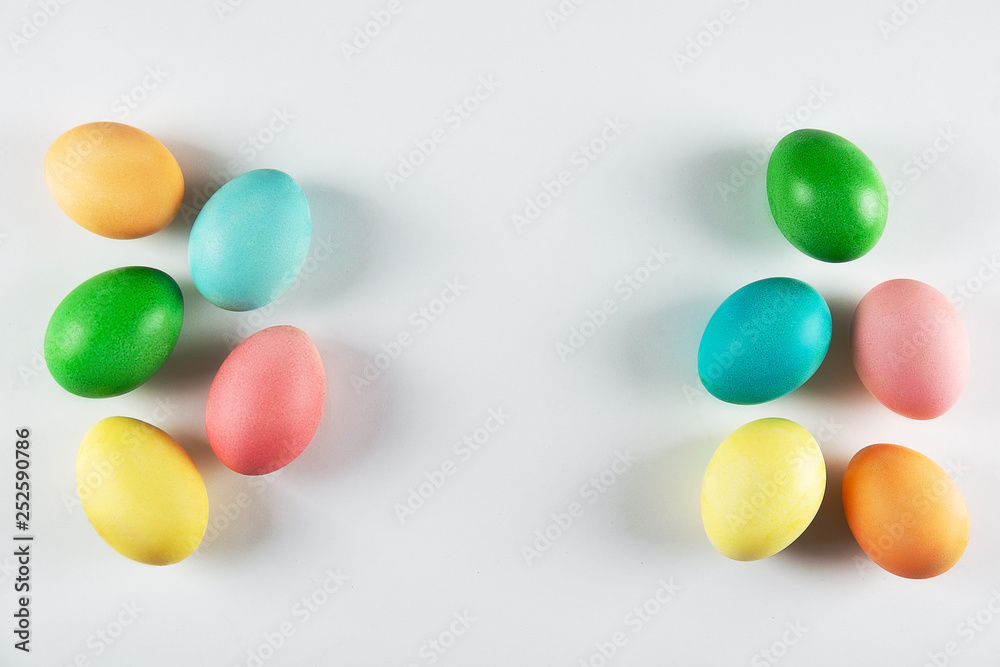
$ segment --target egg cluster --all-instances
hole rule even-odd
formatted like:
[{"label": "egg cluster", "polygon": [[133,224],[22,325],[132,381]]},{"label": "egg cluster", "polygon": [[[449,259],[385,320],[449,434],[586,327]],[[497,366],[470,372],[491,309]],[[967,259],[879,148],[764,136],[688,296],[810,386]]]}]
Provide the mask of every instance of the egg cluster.
[{"label": "egg cluster", "polygon": [[[790,545],[811,524],[822,502],[826,483],[825,461],[816,440],[802,427],[785,419],[761,419],[742,426],[727,437],[713,454],[703,478],[701,505],[702,520],[711,543],[723,554],[739,561],[768,557]],[[698,372],[704,386],[714,397],[735,404],[759,404],[783,396],[804,384],[821,365],[831,342],[832,324],[829,307],[818,291],[797,279],[778,277],[752,282],[733,293],[715,310],[704,331],[698,351]],[[876,285],[862,298],[855,311],[850,336],[854,366],[864,385],[880,403],[902,416],[929,420],[945,413],[958,400],[970,370],[969,338],[957,310],[943,294],[927,284],[911,279],[895,279]],[[892,444],[875,444],[860,450],[849,463],[843,479],[843,509],[854,538],[873,561],[891,573],[908,578],[929,578],[949,570],[963,554],[969,537],[969,511],[957,486],[937,464],[912,449]],[[888,206],[885,185],[871,160],[851,142],[832,133],[807,128],[790,133],[775,145],[766,173],[767,198],[777,227],[794,246],[814,259],[843,263],[863,256],[879,241],[886,223]]]},{"label": "egg cluster", "polygon": [[[85,434],[76,459],[77,491],[88,519],[103,540],[120,553],[144,564],[165,565],[183,560],[198,547],[206,531],[209,515],[207,491],[203,479],[183,446],[159,428],[135,419],[118,416],[101,419]],[[184,307],[182,292],[173,277],[153,267],[130,266],[108,270],[81,283],[58,304],[45,331],[44,356],[52,377],[67,391],[86,398],[113,397],[130,391],[148,381],[165,363],[180,336]],[[282,468],[300,455],[318,430],[326,395],[325,374],[320,354],[309,336],[293,326],[275,326],[257,332],[239,344],[224,361],[211,384],[204,414],[210,448],[227,467],[243,475],[260,475]],[[263,169],[246,172],[222,186],[206,203],[193,224],[188,245],[191,273],[196,289],[211,303],[228,310],[251,310],[272,303],[294,283],[307,255],[311,237],[311,217],[305,194],[292,177],[277,170]],[[184,192],[184,179],[177,161],[165,146],[149,134],[121,123],[99,122],[73,127],[54,141],[45,157],[45,178],[56,203],[72,220],[95,234],[118,240],[149,236],[167,226],[179,212]]]}]

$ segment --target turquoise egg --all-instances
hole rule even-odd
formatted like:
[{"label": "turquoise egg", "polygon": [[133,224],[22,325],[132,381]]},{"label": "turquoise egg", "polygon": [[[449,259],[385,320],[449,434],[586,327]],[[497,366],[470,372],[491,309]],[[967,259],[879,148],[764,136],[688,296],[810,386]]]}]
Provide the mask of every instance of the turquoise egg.
[{"label": "turquoise egg", "polygon": [[724,401],[739,404],[758,404],[783,396],[805,383],[821,365],[829,347],[832,330],[832,321],[829,307],[821,295],[810,285],[792,278],[776,277],[750,283],[730,295],[712,315],[702,337],[698,353],[698,370],[702,383],[712,395]]},{"label": "turquoise egg", "polygon": [[210,302],[226,310],[243,311],[260,308],[275,300],[294,282],[307,256],[311,238],[311,217],[305,194],[292,177],[278,170],[263,169],[246,172],[222,186],[207,202],[196,219],[189,238],[189,259],[192,278],[197,289]]}]

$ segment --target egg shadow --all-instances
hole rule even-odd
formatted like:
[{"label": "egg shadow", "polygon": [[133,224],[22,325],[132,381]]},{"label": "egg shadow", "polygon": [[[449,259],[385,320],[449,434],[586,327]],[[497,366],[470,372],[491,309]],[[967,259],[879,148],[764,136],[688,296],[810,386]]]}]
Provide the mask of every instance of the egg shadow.
[{"label": "egg shadow", "polygon": [[659,182],[667,185],[663,190],[663,207],[674,213],[679,202],[715,245],[721,244],[739,253],[773,254],[784,248],[779,242],[782,237],[772,218],[766,196],[765,182],[766,160],[769,155],[764,151],[764,164],[759,165],[750,156],[761,151],[761,147],[749,147],[745,146],[696,155],[669,169],[664,169]]},{"label": "egg shadow", "polygon": [[205,483],[209,500],[209,520],[205,535],[195,554],[199,557],[223,564],[232,563],[234,559],[247,557],[258,545],[267,543],[277,524],[274,517],[283,513],[283,504],[275,489],[276,485],[264,479],[245,476],[231,470],[219,461],[205,439],[201,439],[200,445],[192,447],[192,457]]},{"label": "egg shadow", "polygon": [[844,474],[848,463],[848,458],[841,455],[832,454],[825,454],[827,475],[825,493],[820,507],[813,520],[802,534],[781,553],[781,557],[812,563],[818,562],[843,561],[857,553],[858,547],[847,523],[843,508],[842,486]]},{"label": "egg shadow", "polygon": [[869,399],[869,394],[855,371],[852,354],[850,330],[856,303],[843,298],[828,299],[832,321],[832,334],[829,348],[825,358],[813,376],[796,391],[806,398],[815,398],[827,401],[834,399],[839,402],[848,401],[861,404]]},{"label": "egg shadow", "polygon": [[625,370],[635,382],[653,388],[679,389],[698,380],[697,356],[701,335],[717,304],[717,300],[700,298],[683,301],[658,308],[631,319],[629,323],[617,330],[620,355]]},{"label": "egg shadow", "polygon": [[359,283],[371,269],[376,247],[381,239],[381,215],[375,204],[347,191],[323,184],[306,183],[302,186],[309,204],[312,221],[312,241],[306,261],[299,275],[300,285],[296,299],[313,306],[324,306]]},{"label": "egg shadow", "polygon": [[185,142],[171,139],[164,141],[180,166],[184,179],[184,195],[180,209],[171,223],[157,235],[170,240],[182,240],[186,242],[195,219],[209,197],[220,187],[243,171],[244,165],[233,158],[227,158],[216,153]]},{"label": "egg shadow", "polygon": [[684,442],[643,461],[621,479],[620,501],[625,520],[623,524],[631,535],[640,541],[677,552],[701,551],[708,542],[702,523],[700,506],[701,482],[714,450],[709,438]]},{"label": "egg shadow", "polygon": [[299,479],[327,479],[355,461],[375,440],[379,432],[384,429],[390,410],[393,382],[392,375],[386,371],[371,380],[369,356],[338,340],[317,340],[326,375],[326,399],[319,427],[311,442],[289,468]]},{"label": "egg shadow", "polygon": [[150,391],[170,393],[183,390],[189,390],[206,382],[213,377],[233,347],[232,336],[221,335],[219,324],[220,310],[202,297],[190,280],[178,282],[184,297],[185,310],[182,330],[174,349],[163,365],[145,385]]}]

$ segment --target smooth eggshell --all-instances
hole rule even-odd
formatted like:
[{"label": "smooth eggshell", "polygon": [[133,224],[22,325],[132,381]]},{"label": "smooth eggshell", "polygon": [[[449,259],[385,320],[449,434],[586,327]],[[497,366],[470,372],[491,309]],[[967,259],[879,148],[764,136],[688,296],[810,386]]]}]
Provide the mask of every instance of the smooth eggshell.
[{"label": "smooth eggshell", "polygon": [[826,489],[826,468],[821,450],[811,434],[795,422],[777,418],[765,418],[748,423],[733,432],[718,446],[707,467],[703,480],[701,496],[701,514],[706,533],[716,549],[729,558],[744,561],[762,559],[783,550],[809,526],[820,506]]},{"label": "smooth eggshell", "polygon": [[936,576],[950,569],[961,557],[969,540],[970,520],[967,505],[955,482],[931,459],[909,448],[892,444],[877,444],[863,448],[849,462],[843,481],[843,506],[848,525],[862,549],[880,567],[901,577],[918,579]]},{"label": "smooth eggshell", "polygon": [[891,410],[914,419],[930,419],[940,416],[952,407],[962,392],[970,370],[970,348],[966,330],[959,314],[947,297],[929,285],[913,279],[895,279],[878,284],[862,298],[854,314],[851,337],[854,364],[860,378],[874,397]]},{"label": "smooth eggshell", "polygon": [[100,536],[115,550],[133,560],[152,565],[166,565],[183,560],[197,548],[207,528],[209,513],[207,492],[201,476],[188,454],[174,439],[160,429],[138,420],[125,417],[109,417],[95,424],[85,435],[78,452],[76,464],[76,477],[78,493],[87,518]]},{"label": "smooth eggshell", "polygon": [[220,460],[231,469],[244,475],[261,475],[280,469],[296,458],[310,442],[318,428],[325,400],[325,374],[319,352],[309,337],[299,329],[289,326],[274,326],[255,333],[234,349],[221,366],[210,387],[205,412],[209,443]]},{"label": "smooth eggshell", "polygon": [[94,122],[75,127],[61,135],[52,143],[45,157],[44,172],[49,189],[59,207],[75,222],[95,234],[116,239],[131,239],[150,235],[165,227],[173,220],[181,205],[184,193],[183,175],[177,161],[165,146],[149,134],[131,126],[112,122]]},{"label": "smooth eggshell", "polygon": [[295,281],[308,253],[311,237],[311,217],[305,194],[292,177],[278,170],[260,169],[241,174],[221,187],[208,201],[199,213],[191,230],[188,249],[192,280],[199,291],[208,301],[224,309],[242,311],[263,307],[277,298]]},{"label": "smooth eggshell", "polygon": [[164,272],[150,267],[123,267],[104,272],[85,281],[70,292],[56,308],[47,326],[44,341],[44,358],[53,378],[68,391],[88,398],[103,398],[123,394],[146,382],[166,361],[178,340],[183,321],[183,296],[176,282]]},{"label": "smooth eggshell", "polygon": [[830,344],[832,325],[830,310],[822,296],[808,284],[792,278],[777,277],[753,282],[736,291],[719,306],[706,325],[698,350],[698,371],[702,383],[712,395],[727,402],[741,404],[757,404],[777,398],[796,389],[809,379],[822,363]]}]

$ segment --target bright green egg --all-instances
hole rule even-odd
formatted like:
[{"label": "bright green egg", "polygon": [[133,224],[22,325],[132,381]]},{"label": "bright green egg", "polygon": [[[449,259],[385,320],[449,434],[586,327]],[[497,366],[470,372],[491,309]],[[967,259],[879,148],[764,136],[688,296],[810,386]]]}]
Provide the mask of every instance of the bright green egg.
[{"label": "bright green egg", "polygon": [[833,133],[814,129],[801,129],[787,135],[775,146],[768,163],[766,178],[767,197],[772,214],[780,231],[798,249],[811,257],[828,262],[844,262],[859,258],[872,249],[883,233],[887,217],[888,203],[885,185],[873,162],[853,143]]},{"label": "bright green egg", "polygon": [[164,272],[149,267],[123,267],[101,273],[83,282],[66,296],[53,313],[45,333],[44,352],[46,363],[54,379],[64,388],[72,393],[89,398],[102,398],[123,394],[145,383],[166,361],[178,339],[183,319],[183,297],[177,283]]}]

